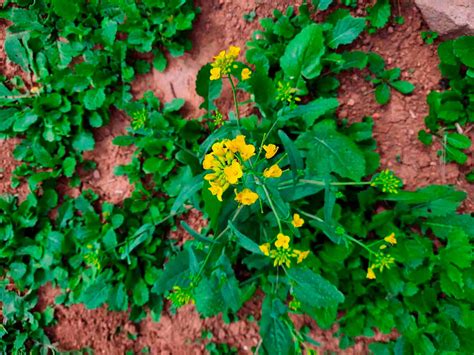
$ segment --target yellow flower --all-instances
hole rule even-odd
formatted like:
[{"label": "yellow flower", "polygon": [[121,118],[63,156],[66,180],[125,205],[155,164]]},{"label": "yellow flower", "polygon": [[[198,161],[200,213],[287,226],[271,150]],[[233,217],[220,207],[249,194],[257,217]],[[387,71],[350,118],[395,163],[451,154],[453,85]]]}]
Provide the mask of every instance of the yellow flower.
[{"label": "yellow flower", "polygon": [[278,165],[276,163],[269,168],[265,169],[263,173],[264,177],[269,178],[277,178],[281,176],[282,175],[282,171]]},{"label": "yellow flower", "polygon": [[228,56],[229,56],[235,59],[239,56],[240,51],[240,47],[234,46],[230,46],[228,50]]},{"label": "yellow flower", "polygon": [[215,155],[220,156],[225,156],[227,149],[226,145],[227,141],[225,140],[221,142],[217,142],[212,145],[212,150]]},{"label": "yellow flower", "polygon": [[265,256],[269,256],[270,250],[270,245],[269,243],[265,243],[261,245],[260,244],[259,248]]},{"label": "yellow flower", "polygon": [[290,237],[287,236],[281,233],[280,232],[277,236],[277,240],[275,241],[274,245],[278,248],[288,249],[289,247]]},{"label": "yellow flower", "polygon": [[296,255],[298,259],[297,258],[297,263],[301,263],[309,254],[309,250],[305,251],[295,250],[297,249],[293,250]]},{"label": "yellow flower", "polygon": [[242,166],[238,162],[234,160],[231,164],[231,165],[224,168],[224,174],[227,180],[230,184],[237,184],[239,177],[240,179],[243,175]]},{"label": "yellow flower", "polygon": [[235,191],[236,196],[235,199],[238,202],[244,205],[251,205],[255,203],[259,197],[257,193],[254,192],[247,188],[239,192]]},{"label": "yellow flower", "polygon": [[211,182],[211,186],[209,189],[209,191],[213,194],[211,195],[217,196],[217,199],[222,202],[222,196],[225,190],[223,186]]},{"label": "yellow flower", "polygon": [[299,228],[299,227],[303,226],[304,222],[304,219],[301,218],[299,214],[295,213],[293,216],[293,218],[292,223],[295,228]]},{"label": "yellow flower", "polygon": [[397,241],[395,237],[395,233],[391,233],[390,235],[384,238],[384,242],[385,241],[391,244],[392,245],[398,244],[397,243]]},{"label": "yellow flower", "polygon": [[243,81],[247,80],[251,77],[252,73],[248,68],[244,68],[241,73],[241,77]]},{"label": "yellow flower", "polygon": [[253,146],[254,145],[248,144],[241,147],[239,152],[243,160],[246,161],[255,155],[255,147]]},{"label": "yellow flower", "polygon": [[203,162],[203,168],[207,170],[214,168],[216,165],[217,164],[216,159],[215,159],[213,154],[207,154],[204,159]]},{"label": "yellow flower", "polygon": [[369,267],[367,271],[367,273],[366,278],[369,279],[376,279],[376,276],[373,270],[373,267]]},{"label": "yellow flower", "polygon": [[268,144],[270,145],[263,145],[263,149],[264,149],[266,153],[265,156],[266,159],[271,159],[276,154],[278,150],[278,146],[277,146],[273,144]]},{"label": "yellow flower", "polygon": [[221,78],[221,69],[219,68],[212,68],[210,71],[210,80],[217,80]]},{"label": "yellow flower", "polygon": [[218,55],[214,57],[214,61],[211,64],[212,68],[210,71],[210,80],[217,80],[223,77],[229,73],[232,67],[234,62],[237,58],[240,52],[240,47],[231,46],[227,51],[221,51]]}]

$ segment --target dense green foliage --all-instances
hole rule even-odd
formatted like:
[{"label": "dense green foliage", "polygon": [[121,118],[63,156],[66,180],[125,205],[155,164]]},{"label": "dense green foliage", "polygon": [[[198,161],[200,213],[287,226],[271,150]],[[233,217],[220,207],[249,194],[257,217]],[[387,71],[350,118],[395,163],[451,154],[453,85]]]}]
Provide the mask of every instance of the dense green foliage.
[{"label": "dense green foliage", "polygon": [[[3,11],[13,22],[6,45],[11,60],[33,70],[40,86],[37,92],[26,95],[18,78],[2,85],[1,137],[19,136],[23,138],[14,155],[25,163],[15,173],[27,177],[32,191],[24,202],[10,196],[0,197],[0,263],[4,279],[0,286],[4,323],[0,329],[1,351],[44,350],[50,345],[41,328],[53,322],[53,310],[36,313],[37,289],[50,281],[64,292],[55,300],[59,304],[81,303],[92,309],[107,304],[111,311],[130,310],[131,319],[138,322],[148,314],[158,322],[166,298],[174,309],[192,301],[204,318],[220,314],[228,321],[235,319],[237,311],[260,289],[265,294],[259,323],[262,340],[259,353],[299,354],[307,344],[318,345],[305,330],[296,329],[289,314],[308,314],[324,329],[338,322],[342,348],[350,346],[358,335],[373,335],[375,327],[388,334],[396,329],[401,337],[389,344],[371,344],[373,352],[383,354],[472,353],[474,281],[472,239],[474,235],[474,217],[456,213],[466,194],[447,186],[429,186],[416,192],[400,191],[401,181],[388,171],[380,171],[370,116],[355,124],[336,119],[338,75],[351,70],[366,70],[380,104],[389,102],[391,88],[406,94],[413,92],[413,85],[400,79],[400,68],[386,70],[384,59],[375,53],[346,50],[367,27],[382,28],[390,16],[388,1],[378,1],[366,18],[353,17],[345,8],[331,12],[323,23],[314,23],[307,5],[262,20],[262,30],[254,34],[246,54],[247,64],[237,60],[239,49],[234,46],[203,67],[196,78],[196,91],[203,99],[203,120],[184,120],[178,113],[185,101],[179,99],[163,104],[149,92],[141,100],[133,101],[128,88],[135,72],[148,71],[148,62],[131,60],[129,51],[150,52],[156,43],[178,55],[186,47],[177,31],[188,29],[196,11],[185,1],[160,2],[146,1],[127,6],[120,0],[103,3],[79,2],[65,8],[63,1],[17,1],[22,7]],[[134,146],[135,152],[129,165],[115,167],[117,174],[126,175],[134,187],[133,195],[118,206],[103,202],[90,190],[77,197],[59,196],[56,188],[59,177],[69,177],[71,185],[77,185],[76,167],[83,165],[82,152],[94,148],[92,129],[106,124],[111,107],[123,110],[132,118],[127,134],[113,139],[117,146]],[[180,246],[166,234],[176,227],[177,218],[192,208],[201,211],[209,224],[197,232],[184,221],[180,224],[193,238]],[[235,108],[224,121],[217,103],[225,84],[251,98],[245,102],[234,101]],[[212,354],[230,350],[226,344],[212,344],[207,347]],[[469,52],[454,50],[463,65],[469,65]],[[312,1],[317,10],[326,10],[333,1]],[[245,117],[240,114],[242,105],[253,105],[253,113]],[[155,51],[155,66],[163,70],[162,55]],[[449,72],[463,68],[458,62],[442,69]],[[174,15],[155,19],[149,14],[168,12]],[[45,10],[52,18],[33,18]],[[214,168],[220,175],[204,174]]]},{"label": "dense green foliage", "polygon": [[[429,115],[425,119],[428,132],[422,129],[419,133],[419,139],[426,145],[432,144],[433,139],[439,139],[443,147],[441,153],[445,161],[453,161],[459,164],[466,164],[468,157],[465,153],[472,143],[467,135],[463,133],[462,128],[474,123],[474,36],[465,36],[457,39],[443,42],[438,47],[440,62],[439,68],[443,78],[441,82],[443,91],[433,91],[428,96],[427,101],[430,107]],[[468,175],[467,180],[473,179]]]}]

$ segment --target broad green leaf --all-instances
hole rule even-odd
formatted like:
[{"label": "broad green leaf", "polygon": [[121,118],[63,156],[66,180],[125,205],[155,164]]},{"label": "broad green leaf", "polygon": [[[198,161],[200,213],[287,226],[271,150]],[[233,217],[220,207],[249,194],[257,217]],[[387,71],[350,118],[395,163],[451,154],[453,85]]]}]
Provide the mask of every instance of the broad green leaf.
[{"label": "broad green leaf", "polygon": [[179,111],[183,106],[185,104],[185,100],[180,98],[176,98],[169,102],[165,103],[163,110],[164,113],[173,112]]},{"label": "broad green leaf", "polygon": [[325,120],[315,125],[312,131],[302,134],[298,139],[296,143],[297,147],[303,149],[307,149],[308,153],[306,161],[308,171],[317,176],[323,176],[335,172],[342,177],[349,178],[355,181],[359,181],[365,174],[365,169],[366,165],[364,155],[357,145],[349,138],[337,131],[335,122],[332,120]]},{"label": "broad green leaf", "polygon": [[447,144],[448,144],[454,147],[462,150],[470,148],[471,144],[470,138],[462,134],[456,133],[448,133],[446,134],[446,138]]},{"label": "broad green leaf", "polygon": [[62,17],[67,20],[70,21],[74,20],[80,12],[79,8],[78,3],[69,1],[70,0],[52,0],[52,7],[54,11],[58,16]]},{"label": "broad green leaf", "polygon": [[324,11],[328,9],[331,4],[332,4],[333,0],[312,0],[312,4],[319,10]]},{"label": "broad green leaf", "polygon": [[450,145],[445,146],[446,154],[446,155],[448,159],[454,161],[459,164],[462,165],[466,163],[468,159],[468,156],[460,150]]},{"label": "broad green leaf", "polygon": [[387,104],[390,100],[391,95],[390,94],[390,89],[389,85],[385,83],[381,83],[376,87],[375,92],[375,96],[376,100],[379,104],[383,105]]},{"label": "broad green leaf", "polygon": [[181,221],[181,224],[184,229],[196,240],[204,243],[219,244],[221,243],[217,240],[212,239],[201,234],[197,232],[184,221]]},{"label": "broad green leaf", "polygon": [[141,277],[135,284],[134,282],[133,295],[133,300],[136,305],[141,306],[145,305],[148,302],[149,298],[149,291],[147,286],[145,282]]},{"label": "broad green leaf", "polygon": [[31,126],[35,123],[37,122],[39,117],[31,111],[26,111],[26,112],[19,114],[14,122],[13,129],[14,132],[23,132],[27,130]]},{"label": "broad green leaf", "polygon": [[390,17],[391,11],[391,6],[389,0],[378,0],[374,6],[367,9],[368,14],[369,14],[367,18],[371,25],[376,28],[383,28],[387,24]]},{"label": "broad green leaf", "polygon": [[424,130],[420,130],[418,133],[418,139],[425,145],[431,145],[433,141],[433,136]]},{"label": "broad green leaf", "polygon": [[264,300],[262,307],[262,317],[260,321],[260,332],[263,347],[266,353],[271,354],[285,354],[290,355],[295,353],[294,341],[290,330],[288,326],[289,322],[286,315],[287,309],[285,305],[280,300],[267,295]]},{"label": "broad green leaf", "polygon": [[344,302],[344,296],[335,286],[325,279],[308,268],[292,267],[287,270],[287,273],[293,286],[293,294],[297,300],[309,308],[320,308],[336,306],[338,304]]},{"label": "broad green leaf", "polygon": [[73,138],[72,145],[74,149],[80,152],[93,150],[95,145],[95,141],[93,136],[91,132],[85,131],[79,131],[81,132],[77,133],[75,137]]},{"label": "broad green leaf", "polygon": [[99,87],[101,88],[91,89],[87,91],[84,97],[84,104],[86,108],[87,109],[92,111],[102,107],[105,101],[106,96],[105,95],[105,91],[104,87]]},{"label": "broad green leaf", "polygon": [[115,285],[113,289],[111,290],[109,298],[107,304],[108,302],[109,309],[113,311],[126,311],[128,306],[128,296],[125,287],[123,283],[117,283],[119,284]]},{"label": "broad green leaf", "polygon": [[328,42],[327,43],[329,47],[335,49],[342,45],[349,44],[353,42],[365,28],[365,24],[366,22],[364,18],[356,18],[348,14],[338,20],[335,24],[334,28],[329,31],[327,38]]},{"label": "broad green leaf", "polygon": [[[298,83],[301,77],[302,76],[308,79],[313,79],[319,75],[322,69],[321,58],[325,51],[323,32],[322,26],[315,24],[311,24],[303,29],[287,46],[284,54],[279,61],[286,78],[290,80],[293,80]],[[297,84],[298,88],[302,86]]]},{"label": "broad green leaf", "polygon": [[21,66],[25,71],[29,71],[29,60],[27,52],[25,48],[25,43],[29,38],[29,34],[20,33],[16,34],[11,34],[9,33],[6,38],[4,44],[4,48],[6,53],[8,57],[12,62],[17,64]]},{"label": "broad green leaf", "polygon": [[199,96],[203,97],[204,101],[200,106],[200,108],[205,109],[209,115],[209,118],[212,111],[216,110],[217,107],[215,106],[214,101],[221,95],[222,87],[222,80],[210,80],[210,74],[211,64],[206,64],[208,65],[203,66],[198,73],[196,80],[196,92]]},{"label": "broad green leaf", "polygon": [[460,59],[462,63],[469,67],[474,68],[474,36],[464,36],[455,40],[453,46],[454,52]]},{"label": "broad green leaf", "polygon": [[408,94],[412,93],[415,88],[415,86],[411,83],[407,81],[400,80],[398,81],[390,82],[390,86],[391,86],[396,90],[403,94]]},{"label": "broad green leaf", "polygon": [[109,297],[109,293],[111,290],[111,285],[105,281],[103,277],[100,277],[90,285],[86,287],[84,291],[81,294],[79,300],[89,309],[94,309],[99,307],[106,302]]},{"label": "broad green leaf", "polygon": [[300,105],[295,108],[283,113],[282,119],[286,120],[292,118],[297,117],[301,117],[304,119],[307,126],[311,127],[317,119],[331,112],[336,110],[339,105],[338,99],[333,98],[318,98],[304,105]]}]

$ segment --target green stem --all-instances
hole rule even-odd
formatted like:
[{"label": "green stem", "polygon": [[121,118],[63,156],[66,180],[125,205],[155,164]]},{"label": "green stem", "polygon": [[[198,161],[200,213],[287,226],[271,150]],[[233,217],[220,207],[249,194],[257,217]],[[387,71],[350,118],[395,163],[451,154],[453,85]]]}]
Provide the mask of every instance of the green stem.
[{"label": "green stem", "polygon": [[281,220],[277,213],[272,200],[268,191],[265,185],[263,184],[261,184],[262,187],[269,202],[270,207],[272,210],[276,218],[280,233],[283,233],[282,224],[281,225]]},{"label": "green stem", "polygon": [[[216,244],[212,244],[208,253],[200,269],[195,277],[195,282],[199,282],[199,280],[204,269],[206,267],[211,255],[214,248]],[[229,230],[229,226],[226,226],[222,231],[214,240],[217,240]],[[231,220],[233,223],[237,217],[242,209],[242,207],[239,207],[236,211],[234,215]]]},{"label": "green stem", "polygon": [[[368,182],[331,182],[330,185],[335,186],[352,186],[365,185],[369,185],[373,182],[369,181],[366,181]],[[323,181],[311,180],[301,179],[300,181],[304,183],[322,186],[326,185],[327,184]]]},{"label": "green stem", "polygon": [[237,95],[236,88],[231,76],[229,74],[228,78],[230,82],[232,90],[233,97],[236,113],[237,119],[237,123],[238,129],[240,132],[240,118],[239,105],[237,99]]}]

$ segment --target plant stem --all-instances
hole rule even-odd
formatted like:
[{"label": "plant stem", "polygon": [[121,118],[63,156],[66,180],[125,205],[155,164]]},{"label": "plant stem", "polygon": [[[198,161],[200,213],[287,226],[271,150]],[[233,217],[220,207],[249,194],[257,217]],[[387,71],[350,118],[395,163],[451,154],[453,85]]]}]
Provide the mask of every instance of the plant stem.
[{"label": "plant stem", "polygon": [[231,76],[229,74],[228,78],[230,82],[232,90],[233,98],[236,112],[237,120],[237,125],[239,132],[240,130],[240,116],[239,105],[237,99],[237,95],[236,88]]},{"label": "plant stem", "polygon": [[270,195],[265,185],[263,184],[261,184],[262,187],[264,191],[270,206],[276,218],[280,233],[284,233],[283,232],[281,221],[281,220],[277,213],[272,200],[271,199]]}]

